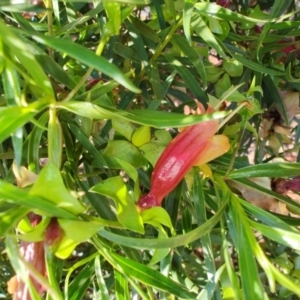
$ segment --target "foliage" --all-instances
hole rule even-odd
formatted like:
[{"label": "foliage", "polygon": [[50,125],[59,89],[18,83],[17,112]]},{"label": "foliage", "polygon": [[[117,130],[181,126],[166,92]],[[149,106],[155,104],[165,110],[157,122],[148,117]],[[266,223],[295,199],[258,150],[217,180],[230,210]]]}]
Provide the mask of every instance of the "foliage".
[{"label": "foliage", "polygon": [[[238,0],[230,1],[136,0],[102,1],[67,0],[21,1],[2,0],[0,4],[0,92],[0,203],[1,297],[9,297],[6,285],[14,270],[18,276],[8,282],[10,292],[24,291],[23,280],[28,287],[32,299],[150,299],[298,299],[300,292],[299,203],[296,198],[299,187],[300,166],[298,121],[300,81],[299,64],[299,13],[293,0]],[[230,151],[205,165],[192,168],[163,202],[163,206],[141,210],[136,204],[141,195],[150,191],[152,169],[161,153],[182,128],[211,120],[219,122],[219,132],[229,137]],[[214,107],[215,111],[197,116],[195,99],[205,107]],[[25,258],[32,246],[35,251],[30,258]]]}]

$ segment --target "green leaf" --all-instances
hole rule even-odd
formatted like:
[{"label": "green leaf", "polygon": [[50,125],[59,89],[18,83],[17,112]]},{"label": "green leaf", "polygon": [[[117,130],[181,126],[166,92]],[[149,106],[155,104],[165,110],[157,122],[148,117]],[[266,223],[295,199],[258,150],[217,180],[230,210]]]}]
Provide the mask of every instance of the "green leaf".
[{"label": "green leaf", "polygon": [[40,145],[43,132],[48,129],[45,126],[49,118],[49,111],[45,111],[40,117],[37,121],[37,122],[39,126],[35,126],[28,137],[28,144],[27,157],[28,163],[35,172],[38,173],[39,171]]},{"label": "green leaf", "polygon": [[131,139],[132,135],[136,128],[128,121],[121,118],[116,118],[112,119],[112,125],[115,130],[122,135],[128,140],[131,141]]},{"label": "green leaf", "polygon": [[[74,215],[65,209],[60,207],[59,205],[52,202],[42,197],[28,193],[26,190],[20,189],[9,183],[4,181],[0,181],[0,197],[4,200],[8,202],[18,204],[24,206],[33,210],[37,209],[48,214],[50,216],[54,216],[64,218],[74,219],[75,217]],[[51,186],[50,188],[50,195],[51,193]]]},{"label": "green leaf", "polygon": [[232,202],[230,206],[231,221],[235,229],[236,238],[235,245],[237,249],[238,253],[239,268],[241,275],[241,280],[242,284],[243,292],[245,299],[265,299],[264,295],[264,291],[262,287],[261,281],[259,277],[258,270],[253,251],[254,246],[254,241],[256,242],[250,231],[249,233],[249,226],[245,218],[245,214],[241,214],[240,210],[236,209],[235,205]]},{"label": "green leaf", "polygon": [[134,86],[132,82],[113,64],[112,64],[102,57],[98,56],[93,52],[78,44],[73,43],[72,41],[60,39],[38,35],[33,35],[32,38],[41,43],[67,54],[73,58],[84,64],[97,70],[112,78],[130,90],[136,93],[140,93],[140,90]]},{"label": "green leaf", "polygon": [[196,69],[201,78],[202,79],[204,88],[207,86],[207,77],[205,68],[201,58],[195,49],[188,43],[186,39],[179,35],[174,35],[171,41],[173,43],[177,45],[184,53],[192,63]]},{"label": "green leaf", "polygon": [[[215,88],[216,96],[219,98],[224,98],[223,94],[228,92],[228,91],[231,87],[231,82],[228,74],[226,72],[222,77],[221,76],[217,82],[216,81]],[[229,100],[235,99],[234,94],[236,94],[237,93],[239,97],[240,94],[235,91],[230,96]],[[242,98],[244,98],[243,96]]]},{"label": "green leaf", "polygon": [[266,85],[273,100],[276,104],[279,111],[282,115],[284,119],[285,124],[287,124],[288,126],[289,123],[286,111],[285,106],[281,97],[278,91],[277,87],[274,82],[274,79],[270,76],[265,76],[263,79],[263,81]]},{"label": "green leaf", "polygon": [[[54,100],[54,95],[51,83],[49,79],[44,72],[42,68],[38,63],[33,55],[28,48],[26,43],[25,43],[12,31],[10,27],[5,24],[1,19],[0,22],[0,30],[2,33],[1,38],[3,43],[10,49],[10,53],[15,55],[18,60],[31,76],[33,81],[29,79],[31,84],[33,84],[43,92],[44,96],[46,95],[51,96]],[[1,56],[4,54],[0,52]]]},{"label": "green leaf", "polygon": [[151,130],[149,126],[141,126],[137,129],[136,129],[132,136],[132,144],[137,147],[140,147],[145,144],[150,142],[151,138]]},{"label": "green leaf", "polygon": [[0,213],[0,225],[1,223],[0,232],[0,237],[4,237],[17,223],[20,220],[30,211],[30,209],[22,206],[18,207],[13,207]]},{"label": "green leaf", "polygon": [[112,141],[108,141],[107,147],[105,149],[102,155],[106,158],[105,159],[110,167],[117,168],[119,165],[115,158],[120,159],[130,164],[136,168],[138,168],[146,165],[148,163],[147,162],[138,149],[133,145],[129,142],[124,140],[116,140]]},{"label": "green leaf", "polygon": [[44,241],[45,231],[51,219],[47,217],[41,220],[37,225],[33,227],[28,219],[29,218],[24,218],[19,222],[17,227],[18,231],[23,234],[18,235],[19,239],[23,241],[30,242],[35,242]]},{"label": "green leaf", "polygon": [[265,66],[250,60],[247,58],[243,56],[238,54],[233,54],[231,51],[231,56],[237,60],[243,65],[248,68],[254,71],[256,71],[260,73],[263,73],[276,76],[284,76],[284,72],[279,70],[278,70],[268,67]]},{"label": "green leaf", "polygon": [[220,45],[218,41],[213,34],[210,29],[202,18],[198,13],[193,13],[191,24],[192,27],[198,36],[202,38],[209,46],[216,50],[218,54],[222,56],[225,59],[227,57],[224,51]]},{"label": "green leaf", "polygon": [[239,178],[262,177],[286,177],[299,176],[300,174],[300,163],[263,163],[265,164],[254,165],[239,169],[233,171],[229,174],[229,178]]},{"label": "green leaf", "polygon": [[223,61],[223,67],[228,74],[233,77],[238,77],[242,76],[243,72],[243,66],[238,60],[234,59],[227,59]]},{"label": "green leaf", "polygon": [[[170,252],[170,249],[166,248],[167,249],[155,249],[152,256],[150,261],[148,265],[149,266],[155,265],[156,264],[166,257]],[[162,229],[164,228],[160,228],[159,231],[158,235],[158,239],[162,238],[163,239],[168,237],[167,233]]]},{"label": "green leaf", "polygon": [[74,241],[74,242],[81,243],[86,241],[98,232],[98,231],[104,226],[96,222],[94,222],[90,220],[88,222],[76,220],[58,219],[58,222],[60,226],[63,230],[66,237]]},{"label": "green leaf", "polygon": [[114,48],[114,52],[124,58],[129,60],[133,62],[141,63],[140,58],[137,53],[130,48],[120,43],[115,43]]},{"label": "green leaf", "polygon": [[[242,204],[245,208],[254,218],[259,220],[270,227],[275,228],[280,228],[280,229],[296,233],[298,233],[298,229],[289,225],[287,220],[291,217],[280,215],[277,216],[270,212],[253,205],[246,201],[243,201]],[[291,220],[293,221],[293,217]],[[294,224],[297,225],[298,223]]]},{"label": "green leaf", "polygon": [[150,162],[152,166],[155,166],[156,163],[162,153],[166,147],[167,146],[162,145],[158,143],[151,142],[144,145],[139,148],[143,153],[144,157]]},{"label": "green leaf", "polygon": [[195,0],[186,0],[188,1],[184,1],[183,20],[183,27],[185,36],[189,44],[190,43],[191,45],[191,29],[190,31],[191,25],[191,19],[194,8],[194,6],[196,2]]},{"label": "green leaf", "polygon": [[63,229],[64,235],[58,246],[55,250],[55,255],[61,259],[65,259],[69,257],[77,245],[81,243],[85,242],[89,239],[99,231],[99,229],[103,227],[100,223],[94,222],[90,220],[87,222],[76,220],[58,219],[59,226]]},{"label": "green leaf", "polygon": [[162,99],[163,99],[162,92],[162,83],[160,79],[160,72],[158,67],[156,63],[154,62],[152,62],[151,68],[150,70],[151,82],[155,100],[158,101],[159,104]]},{"label": "green leaf", "polygon": [[225,209],[227,205],[227,200],[224,203],[213,217],[212,217],[206,222],[197,228],[185,234],[179,235],[166,239],[143,239],[126,237],[109,232],[104,229],[99,230],[99,235],[104,237],[112,241],[125,246],[138,249],[148,249],[171,248],[176,248],[183,245],[188,244],[200,238],[211,231],[213,227],[217,224],[222,216]]},{"label": "green leaf", "polygon": [[76,138],[85,149],[89,151],[92,156],[93,156],[94,160],[98,167],[103,167],[107,166],[107,163],[102,155],[100,151],[98,151],[94,145],[93,145],[89,139],[85,134],[79,127],[77,124],[71,123],[72,121],[67,124]]},{"label": "green leaf", "polygon": [[129,111],[119,110],[112,107],[99,106],[88,102],[70,101],[63,104],[57,103],[57,107],[65,109],[74,113],[80,115],[94,119],[118,118],[122,118],[129,121],[143,125],[147,125],[153,127],[160,128],[179,127],[183,127],[214,119],[219,119],[224,117],[229,113],[225,112],[216,112],[212,114],[196,115],[186,115],[174,113],[169,113],[161,111],[140,110],[134,109]]},{"label": "green leaf", "polygon": [[279,0],[275,0],[274,5],[273,5],[271,10],[270,15],[272,18],[280,17],[286,10],[290,5],[292,1],[292,0],[281,1]]},{"label": "green leaf", "polygon": [[55,250],[55,256],[61,259],[67,259],[72,253],[76,247],[79,243],[80,242],[78,242],[66,237],[67,236],[63,236],[63,237],[59,244]]},{"label": "green leaf", "polygon": [[108,21],[105,25],[104,32],[104,34],[107,34],[106,30],[110,30],[110,35],[118,35],[121,23],[121,8],[120,4],[116,1],[104,0],[103,3],[104,8],[106,12],[107,18],[108,16]]},{"label": "green leaf", "polygon": [[205,104],[206,100],[207,100],[207,96],[199,86],[198,82],[189,70],[178,60],[170,54],[168,53],[164,53],[164,55],[172,66],[173,66],[180,75],[184,81],[187,86],[199,101]]},{"label": "green leaf", "polygon": [[271,21],[275,21],[276,20],[267,17],[265,18],[261,18],[261,19],[249,17],[245,15],[240,14],[230,9],[226,9],[215,3],[201,2],[202,3],[196,2],[195,7],[198,13],[202,15],[214,16],[222,20],[238,22],[245,22],[262,23],[266,23]]},{"label": "green leaf", "polygon": [[94,261],[90,261],[89,263],[85,264],[85,265],[76,275],[76,276],[69,285],[68,290],[68,294],[67,298],[68,300],[72,300],[83,299],[86,294],[86,292],[89,287],[92,280],[93,279],[95,270]]},{"label": "green leaf", "polygon": [[160,41],[158,36],[156,32],[146,23],[142,21],[138,18],[133,17],[135,16],[130,16],[130,20],[132,23],[138,30],[141,34],[147,38],[148,38],[157,43]]},{"label": "green leaf", "polygon": [[259,232],[270,239],[279,243],[287,246],[299,251],[300,249],[300,236],[299,232],[293,232],[289,230],[284,230],[279,228],[273,227],[255,222],[251,221],[252,226]]},{"label": "green leaf", "polygon": [[195,299],[196,295],[190,292],[183,286],[162,275],[161,273],[132,260],[122,257],[114,253],[110,253],[110,254],[116,262],[122,269],[126,274],[145,284],[155,288],[162,291],[168,292],[173,295],[185,299]]},{"label": "green leaf", "polygon": [[166,211],[166,210],[161,207],[152,207],[152,208],[144,210],[141,212],[141,216],[143,220],[144,223],[152,224],[153,226],[160,227],[160,225],[163,225],[171,229],[172,233],[175,233],[175,229],[173,227],[172,222],[169,215]]},{"label": "green leaf", "polygon": [[83,212],[84,208],[80,202],[75,198],[71,194],[66,188],[65,186],[59,170],[57,166],[52,163],[48,163],[42,170],[30,191],[30,195],[42,197],[62,208],[74,214],[78,214]]},{"label": "green leaf", "polygon": [[[110,294],[107,287],[105,280],[106,276],[105,277],[105,272],[104,270],[102,271],[100,256],[101,255],[99,255],[95,257],[95,273],[97,282],[99,289],[97,292],[97,294],[101,300],[110,300]],[[119,291],[118,287],[116,286],[117,284],[116,272],[114,269],[115,281],[115,289]],[[117,298],[117,300],[118,300],[125,299],[121,297],[120,299]],[[123,292],[121,295],[123,295],[125,292],[125,288]],[[130,298],[125,298],[128,299]]]},{"label": "green leaf", "polygon": [[0,126],[1,130],[0,135],[0,143],[2,142],[12,134],[19,128],[26,124],[32,118],[48,105],[49,101],[48,103],[47,99],[42,99],[25,107],[0,107]]},{"label": "green leaf", "polygon": [[[121,272],[114,270],[115,288],[115,292],[116,300],[129,300],[130,298],[128,283],[128,282]],[[110,298],[107,298],[107,300],[110,300]],[[105,299],[104,297],[103,299]]]},{"label": "green leaf", "polygon": [[144,233],[144,231],[142,219],[138,211],[136,206],[128,192],[127,188],[121,176],[115,176],[107,179],[97,184],[89,190],[89,191],[104,195],[114,200],[116,206],[117,212],[117,217],[119,222],[124,226],[129,229],[140,233]]}]

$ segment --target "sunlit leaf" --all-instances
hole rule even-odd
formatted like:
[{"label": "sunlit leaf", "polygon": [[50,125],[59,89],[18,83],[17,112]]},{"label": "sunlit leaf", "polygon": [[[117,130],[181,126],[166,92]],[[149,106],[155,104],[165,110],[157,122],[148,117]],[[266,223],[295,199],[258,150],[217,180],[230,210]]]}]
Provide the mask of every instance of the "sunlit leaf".
[{"label": "sunlit leaf", "polygon": [[131,230],[143,233],[144,231],[142,220],[140,215],[135,204],[129,194],[126,186],[121,176],[112,177],[101,182],[95,185],[90,191],[104,195],[114,200],[116,206],[117,212],[117,216],[118,220],[122,225]]}]

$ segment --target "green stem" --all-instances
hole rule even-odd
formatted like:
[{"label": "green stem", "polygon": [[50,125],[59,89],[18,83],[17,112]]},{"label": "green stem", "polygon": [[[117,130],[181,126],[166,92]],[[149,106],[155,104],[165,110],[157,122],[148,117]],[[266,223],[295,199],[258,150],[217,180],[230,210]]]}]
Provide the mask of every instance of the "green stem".
[{"label": "green stem", "polygon": [[[53,36],[53,15],[52,17],[53,7],[52,0],[47,0],[45,4],[46,4],[47,11],[47,15],[48,31],[49,36]],[[53,60],[54,58],[54,53],[52,48],[49,48],[49,55]]]},{"label": "green stem", "polygon": [[226,178],[229,174],[233,167],[234,162],[237,155],[237,153],[240,147],[241,143],[245,130],[247,120],[245,117],[243,120],[242,128],[239,132],[239,134],[238,138],[237,143],[231,156],[231,159],[229,163],[227,171],[225,177]]},{"label": "green stem", "polygon": [[[74,88],[67,96],[64,100],[60,101],[63,103],[68,101],[72,99],[80,89],[86,82],[92,72],[94,68],[90,67],[86,72],[81,79]],[[109,37],[109,36],[106,35],[101,39],[99,44],[96,50],[96,55],[100,56],[102,53],[106,43],[108,41]]]},{"label": "green stem", "polygon": [[174,24],[171,28],[169,32],[165,38],[157,47],[154,53],[149,62],[150,66],[152,62],[152,61],[156,60],[170,41],[172,38],[177,29],[182,25],[182,19],[183,18],[179,19],[177,23]]}]

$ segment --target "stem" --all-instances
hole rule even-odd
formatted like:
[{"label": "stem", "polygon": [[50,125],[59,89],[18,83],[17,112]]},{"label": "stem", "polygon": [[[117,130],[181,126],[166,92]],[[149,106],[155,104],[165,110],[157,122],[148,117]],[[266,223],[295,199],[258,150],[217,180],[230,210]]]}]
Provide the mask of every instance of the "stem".
[{"label": "stem", "polygon": [[245,117],[243,120],[243,123],[242,130],[239,131],[239,135],[238,138],[237,143],[232,154],[231,159],[228,166],[228,169],[225,175],[225,179],[229,174],[230,172],[233,167],[234,162],[237,152],[238,151],[241,144],[242,139],[244,134],[247,120]]},{"label": "stem", "polygon": [[[47,0],[46,2],[47,14],[48,32],[49,36],[53,36],[53,15],[52,17],[53,7],[52,0]],[[54,58],[54,54],[53,49],[49,47],[49,55],[53,60]]]},{"label": "stem", "polygon": [[234,110],[222,121],[218,127],[218,130],[224,126],[235,114],[245,106],[248,104],[245,102],[240,105]]},{"label": "stem", "polygon": [[154,53],[149,62],[150,66],[151,65],[152,61],[156,60],[158,56],[159,56],[166,46],[170,41],[172,39],[173,35],[178,28],[182,25],[182,19],[178,19],[180,20],[175,24],[172,27],[166,37],[157,47]]},{"label": "stem", "polygon": [[[92,72],[94,68],[90,67],[88,69],[81,79],[74,88],[67,96],[64,100],[60,101],[63,103],[64,103],[72,99],[80,89],[85,83]],[[96,50],[96,55],[100,56],[102,53],[106,43],[110,36],[106,35],[100,40],[100,42]]]}]

